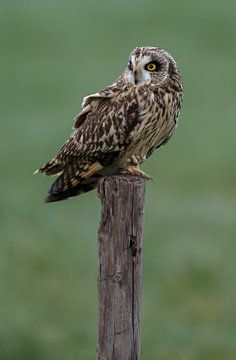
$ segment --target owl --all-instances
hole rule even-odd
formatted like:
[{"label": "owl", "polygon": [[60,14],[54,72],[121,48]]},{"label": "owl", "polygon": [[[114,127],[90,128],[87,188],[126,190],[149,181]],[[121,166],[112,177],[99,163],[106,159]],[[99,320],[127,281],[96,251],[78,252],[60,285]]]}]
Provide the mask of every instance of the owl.
[{"label": "owl", "polygon": [[45,202],[55,202],[84,193],[96,188],[98,179],[103,176],[120,173],[142,176],[147,179],[151,178],[138,167],[157,149],[167,143],[175,130],[182,102],[183,86],[180,72],[174,59],[168,52],[160,48],[152,47],[137,47],[130,54],[127,66],[117,80],[109,86],[98,92],[85,97],[82,104],[82,111],[75,117],[73,126],[74,130],[72,134],[53,159],[49,161],[36,171],[48,175],[56,175],[57,177],[49,189]]}]

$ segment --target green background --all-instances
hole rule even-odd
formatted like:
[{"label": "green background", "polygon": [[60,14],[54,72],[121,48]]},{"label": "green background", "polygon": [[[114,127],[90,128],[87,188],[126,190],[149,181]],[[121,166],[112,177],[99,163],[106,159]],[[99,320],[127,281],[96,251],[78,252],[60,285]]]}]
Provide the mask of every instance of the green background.
[{"label": "green background", "polygon": [[110,84],[120,73],[127,62],[129,52],[136,46],[149,45],[162,47],[170,51],[181,67],[185,86],[185,98],[178,129],[167,147],[157,152],[142,167],[156,179],[156,184],[148,183],[146,196],[142,310],[142,360],[183,360],[227,360],[236,358],[236,267],[235,263],[236,243],[236,195],[235,140],[236,126],[235,113],[236,53],[235,36],[236,8],[235,1],[204,0],[194,1],[120,0],[40,1],[0,1],[1,30],[0,105],[1,130],[0,149],[1,158],[0,215],[0,360],[76,359],[95,360],[97,319],[97,231],[100,215],[100,204],[95,192],[61,203],[46,205],[41,203],[51,182],[49,178],[31,175],[34,170],[53,155],[70,134],[73,118],[80,109],[82,98]]}]

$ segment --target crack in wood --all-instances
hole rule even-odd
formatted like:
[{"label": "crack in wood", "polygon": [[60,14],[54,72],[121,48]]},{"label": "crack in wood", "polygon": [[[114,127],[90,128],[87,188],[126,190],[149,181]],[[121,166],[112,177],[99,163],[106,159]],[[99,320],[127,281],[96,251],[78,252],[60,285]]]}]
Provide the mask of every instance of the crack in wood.
[{"label": "crack in wood", "polygon": [[105,339],[109,339],[111,337],[117,336],[122,334],[126,334],[128,331],[132,330],[132,328],[128,328],[120,331],[116,331],[113,333],[105,336]]},{"label": "crack in wood", "polygon": [[131,250],[132,256],[135,257],[137,253],[137,237],[133,235],[130,235],[129,238],[129,246]]}]

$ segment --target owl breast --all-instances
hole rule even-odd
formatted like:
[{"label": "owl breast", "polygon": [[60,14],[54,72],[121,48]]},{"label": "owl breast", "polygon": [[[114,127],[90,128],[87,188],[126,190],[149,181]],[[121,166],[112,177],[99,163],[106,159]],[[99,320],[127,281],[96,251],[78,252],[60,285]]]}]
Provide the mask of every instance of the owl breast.
[{"label": "owl breast", "polygon": [[161,91],[156,93],[143,89],[137,89],[136,97],[139,105],[139,121],[130,143],[126,149],[126,150],[121,153],[120,160],[121,163],[130,162],[134,157],[141,163],[157,148],[163,145],[168,141],[175,130],[179,113],[179,105],[180,99],[178,99],[178,95],[171,92]]}]

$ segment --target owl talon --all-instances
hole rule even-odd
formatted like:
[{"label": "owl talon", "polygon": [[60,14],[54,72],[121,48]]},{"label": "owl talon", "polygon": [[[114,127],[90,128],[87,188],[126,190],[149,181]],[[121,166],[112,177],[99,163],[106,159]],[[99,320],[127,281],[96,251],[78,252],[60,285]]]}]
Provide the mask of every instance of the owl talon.
[{"label": "owl talon", "polygon": [[156,185],[156,179],[152,177],[150,177],[150,179],[153,185]]}]

